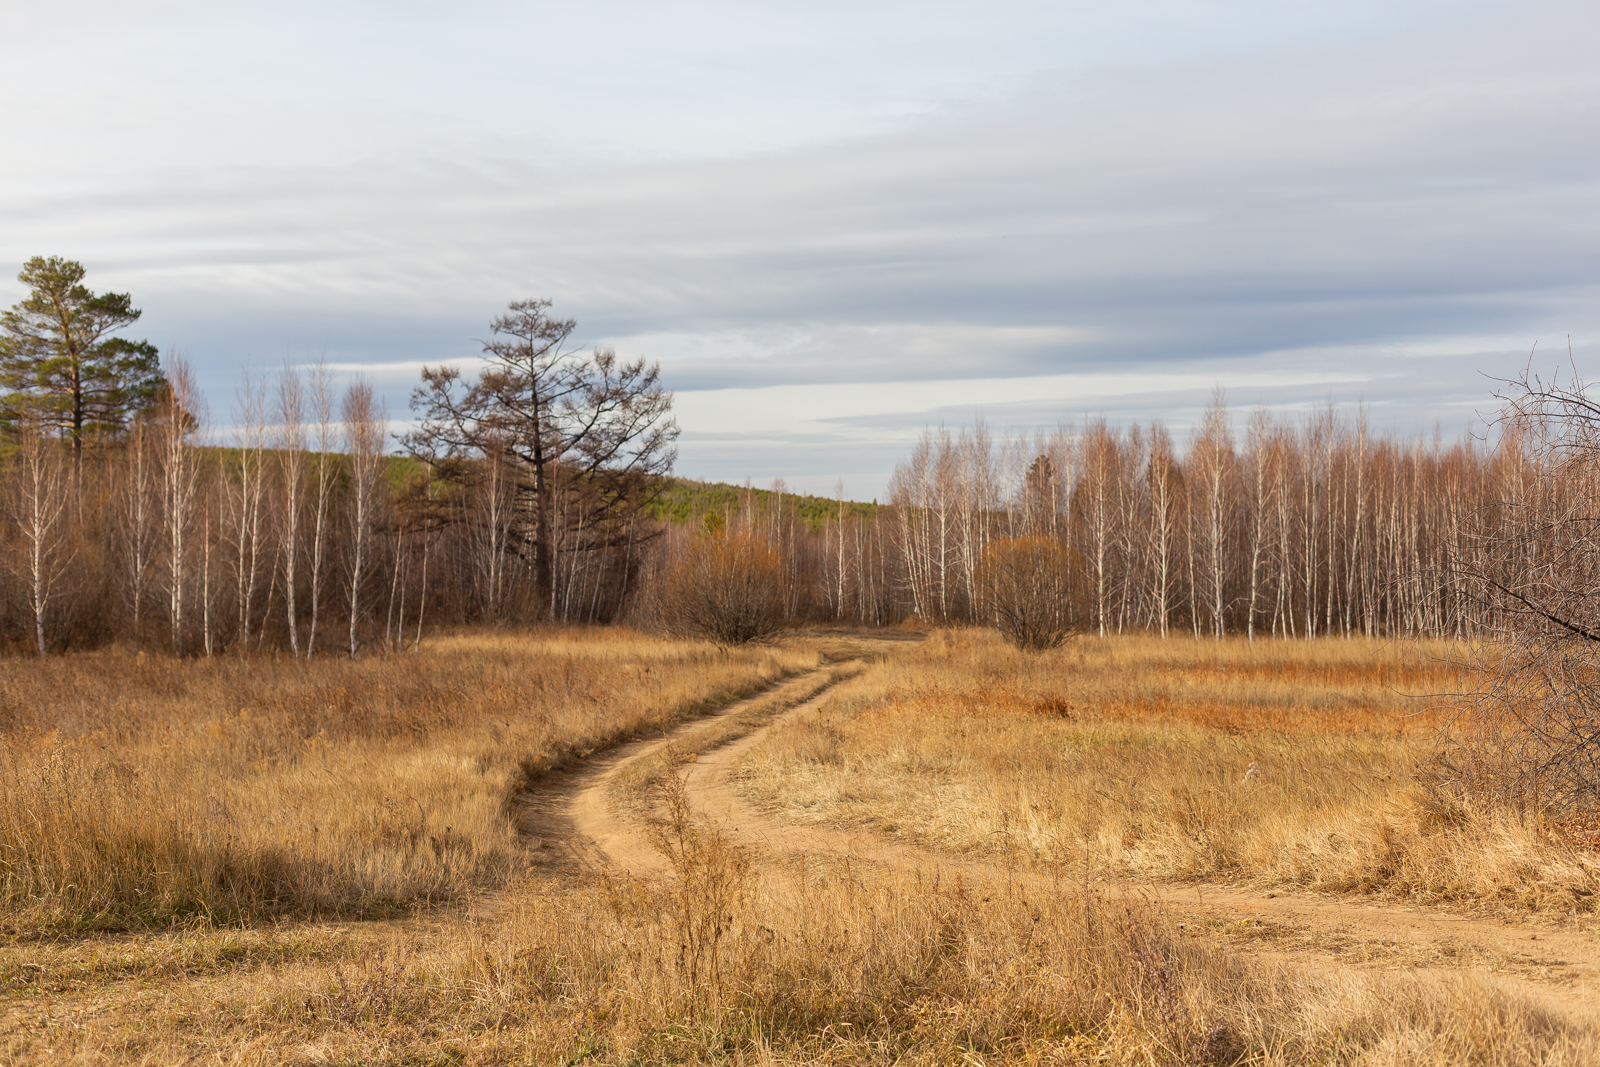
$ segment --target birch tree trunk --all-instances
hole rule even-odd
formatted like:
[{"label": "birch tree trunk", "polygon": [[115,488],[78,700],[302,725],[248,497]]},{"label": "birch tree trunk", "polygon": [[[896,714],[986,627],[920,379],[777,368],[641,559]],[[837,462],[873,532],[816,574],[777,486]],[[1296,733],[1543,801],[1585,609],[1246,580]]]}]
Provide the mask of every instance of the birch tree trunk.
[{"label": "birch tree trunk", "polygon": [[167,588],[171,644],[175,654],[182,655],[185,647],[185,609],[188,596],[189,532],[191,527],[198,480],[198,466],[191,438],[200,425],[200,397],[188,364],[175,359],[167,374],[167,384],[162,404],[161,429],[163,516],[167,538]]},{"label": "birch tree trunk", "polygon": [[255,601],[261,567],[266,470],[265,457],[267,438],[267,396],[265,383],[247,374],[241,391],[238,409],[239,429],[239,481],[236,489],[234,519],[236,601],[240,646],[247,651],[254,627]]},{"label": "birch tree trunk", "polygon": [[386,419],[376,401],[370,384],[361,379],[349,388],[344,398],[342,412],[346,449],[350,460],[348,568],[347,603],[349,617],[348,648],[351,658],[356,657],[360,645],[358,634],[362,614],[361,591],[366,574],[368,544],[371,538]]},{"label": "birch tree trunk", "polygon": [[297,370],[287,366],[279,379],[278,400],[280,423],[278,430],[280,478],[280,496],[282,571],[285,588],[285,617],[292,656],[298,659],[301,654],[296,593],[298,556],[301,532],[300,524],[306,478],[305,459],[304,397],[301,379]]},{"label": "birch tree trunk", "polygon": [[35,647],[39,657],[48,654],[47,620],[58,584],[71,557],[63,535],[72,494],[61,446],[44,432],[43,427],[24,424],[20,429],[14,469],[9,487],[11,521],[19,537],[21,550],[18,572],[25,581]]},{"label": "birch tree trunk", "polygon": [[157,545],[157,505],[153,499],[155,483],[152,431],[148,421],[142,418],[135,421],[129,432],[127,458],[121,490],[128,585],[133,633],[136,641],[143,643],[143,607]]},{"label": "birch tree trunk", "polygon": [[311,377],[311,396],[317,423],[317,456],[314,467],[315,497],[310,568],[310,617],[305,656],[309,661],[314,655],[321,607],[330,498],[335,469],[332,452],[336,439],[333,415],[334,397],[331,377],[324,362],[319,361]]}]

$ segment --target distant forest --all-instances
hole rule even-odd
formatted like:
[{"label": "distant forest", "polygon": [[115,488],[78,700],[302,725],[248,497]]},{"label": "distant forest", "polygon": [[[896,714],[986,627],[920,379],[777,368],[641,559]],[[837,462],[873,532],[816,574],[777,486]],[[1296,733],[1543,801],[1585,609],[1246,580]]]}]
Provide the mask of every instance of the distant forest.
[{"label": "distant forest", "polygon": [[371,388],[359,380],[341,393],[323,367],[243,379],[231,416],[232,440],[212,441],[189,369],[112,334],[139,318],[125,294],[92,294],[72,261],[35,259],[22,271],[33,295],[0,317],[0,641],[40,653],[121,641],[184,655],[246,650],[391,652],[415,646],[431,624],[650,621],[652,579],[693,540],[736,529],[761,540],[780,560],[787,617],[883,623],[990,622],[981,564],[992,545],[1015,538],[1052,538],[1070,557],[1072,610],[1085,631],[1302,638],[1333,634],[1473,636],[1488,619],[1467,577],[1506,515],[1530,516],[1530,491],[1560,504],[1559,458],[1538,447],[1536,424],[1511,422],[1493,440],[1405,438],[1371,432],[1364,415],[1326,409],[1295,420],[1256,411],[1238,428],[1220,395],[1181,448],[1160,422],[1120,428],[1098,418],[1040,433],[995,434],[983,426],[927,431],[894,473],[883,505],[673,478],[677,428],[655,366],[565,347],[575,323],[552,317],[548,300],[517,301],[494,323],[486,370],[472,381],[449,368],[426,369],[412,404],[417,423],[396,456]]},{"label": "distant forest", "polygon": [[470,460],[453,481],[409,457],[365,455],[348,447],[346,422],[313,423],[307,446],[269,441],[265,422],[246,445],[207,447],[157,412],[114,440],[96,440],[76,473],[67,449],[11,444],[4,459],[6,569],[0,576],[0,626],[10,644],[58,649],[120,640],[192,654],[246,647],[299,651],[408,647],[429,625],[471,622],[607,622],[637,618],[638,595],[659,567],[717,516],[770,542],[784,561],[789,609],[794,618],[872,622],[985,622],[979,564],[989,544],[1037,534],[1059,539],[1071,549],[1085,630],[1294,637],[1357,633],[1470,636],[1480,612],[1463,575],[1481,518],[1526,471],[1527,456],[1513,445],[1374,436],[1360,420],[1326,411],[1297,423],[1256,414],[1236,441],[1225,410],[1217,406],[1180,454],[1160,423],[1119,429],[1100,421],[1037,435],[997,435],[981,427],[928,431],[893,474],[888,503],[878,505],[667,477],[655,477],[621,531],[586,537],[588,486],[565,484],[556,507],[554,598],[542,606],[512,527],[518,520],[508,481],[481,477],[487,458]]}]

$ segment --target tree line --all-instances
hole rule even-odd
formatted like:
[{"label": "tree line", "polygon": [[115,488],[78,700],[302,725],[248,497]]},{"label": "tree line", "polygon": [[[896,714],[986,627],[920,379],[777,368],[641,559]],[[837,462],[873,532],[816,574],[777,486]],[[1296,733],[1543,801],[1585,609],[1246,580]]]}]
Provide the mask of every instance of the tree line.
[{"label": "tree line", "polygon": [[419,421],[391,453],[386,413],[364,379],[341,389],[324,364],[243,377],[225,433],[214,433],[190,366],[144,342],[112,336],[140,318],[128,294],[95,294],[74,261],[39,258],[18,275],[30,294],[0,318],[0,504],[3,508],[0,638],[39,653],[120,641],[183,655],[272,650],[307,658],[320,653],[415,647],[428,622],[527,620],[609,622],[630,602],[647,548],[661,531],[646,513],[671,466],[677,431],[657,367],[567,345],[576,323],[552,317],[548,300],[518,301],[492,323],[483,373],[470,380],[451,367],[426,368],[412,402]]},{"label": "tree line", "polygon": [[[470,379],[453,367],[426,368],[412,401],[416,429],[391,443],[385,413],[365,381],[340,389],[322,365],[243,377],[223,433],[214,432],[188,366],[117,334],[140,317],[127,294],[93,294],[75,262],[36,258],[19,275],[30,295],[0,318],[0,504],[3,508],[0,638],[38,652],[121,640],[186,655],[272,649],[298,656],[414,646],[430,622],[657,620],[680,560],[753,590],[740,560],[759,561],[761,618],[995,623],[997,575],[1017,589],[1044,559],[1066,568],[1039,579],[1080,631],[1298,638],[1337,634],[1474,636],[1508,608],[1473,577],[1491,545],[1485,523],[1531,485],[1555,500],[1548,450],[1532,446],[1524,417],[1494,438],[1406,438],[1372,431],[1364,414],[1324,409],[1297,420],[1255,411],[1237,426],[1220,393],[1181,447],[1162,423],[1116,427],[1101,417],[1046,432],[996,434],[983,425],[929,429],[892,474],[886,507],[747,490],[694,515],[667,501],[677,428],[656,366],[570,345],[576,323],[553,316],[549,300],[514,301],[492,324],[482,374]],[[1004,567],[995,546],[1031,542]],[[694,546],[733,537],[711,553]],[[1047,630],[1066,625],[1055,607]]]},{"label": "tree line", "polygon": [[1330,406],[1300,419],[1253,411],[1239,431],[1220,391],[1181,449],[1161,422],[1119,427],[1100,417],[1045,432],[997,434],[981,423],[956,430],[930,427],[892,473],[888,507],[872,515],[845,509],[814,530],[785,517],[783,506],[754,504],[740,521],[764,534],[784,555],[795,610],[804,615],[884,624],[899,621],[997,623],[994,576],[1005,572],[996,547],[1034,541],[1030,559],[1062,559],[1071,573],[1038,577],[1066,607],[1077,632],[1304,638],[1353,634],[1464,638],[1479,634],[1504,612],[1479,581],[1488,521],[1525,485],[1538,483],[1543,461],[1516,433],[1499,433],[1494,442],[1466,433],[1454,440],[1375,433],[1364,412],[1342,413]]},{"label": "tree line", "polygon": [[[990,544],[1009,539],[1046,536],[1071,552],[1080,625],[1100,635],[1134,630],[1214,636],[1315,637],[1332,634],[1468,636],[1481,624],[1479,601],[1467,586],[1465,570],[1475,551],[1474,518],[1502,495],[1519,467],[1517,455],[1465,434],[1455,441],[1374,434],[1364,412],[1343,415],[1330,407],[1298,420],[1255,411],[1239,435],[1220,392],[1181,450],[1161,423],[1118,428],[1099,418],[1046,433],[997,437],[983,426],[928,431],[890,480],[894,518],[883,549],[891,558],[834,567],[840,588],[886,570],[904,611],[930,619],[980,620],[987,611],[979,566]],[[842,530],[834,535],[842,548],[856,536]]]},{"label": "tree line", "polygon": [[[718,525],[764,541],[782,561],[778,580],[791,617],[889,624],[900,622],[1001,624],[1019,605],[996,601],[996,581],[1021,592],[1020,564],[996,555],[1003,551],[1065,570],[1035,567],[1040,595],[1060,601],[1048,628],[1103,634],[1138,632],[1216,637],[1314,638],[1332,635],[1473,637],[1499,625],[1508,608],[1482,581],[1493,526],[1530,486],[1570,482],[1531,441],[1521,421],[1503,421],[1493,436],[1406,436],[1374,432],[1364,411],[1341,412],[1330,406],[1298,418],[1252,411],[1239,427],[1220,391],[1181,448],[1161,422],[1119,427],[1100,417],[1042,432],[996,433],[984,425],[929,428],[892,472],[887,506],[869,509],[840,498],[819,517],[816,499],[750,490],[718,510]],[[706,532],[692,521],[669,531],[650,567],[665,568]]]}]

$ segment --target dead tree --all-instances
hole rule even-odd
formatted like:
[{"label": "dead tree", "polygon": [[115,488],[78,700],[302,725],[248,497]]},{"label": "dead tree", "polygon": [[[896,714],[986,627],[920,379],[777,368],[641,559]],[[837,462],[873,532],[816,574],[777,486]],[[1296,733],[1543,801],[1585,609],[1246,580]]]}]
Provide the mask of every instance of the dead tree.
[{"label": "dead tree", "polygon": [[569,541],[577,551],[611,547],[630,535],[634,515],[658,490],[675,457],[676,423],[670,416],[672,396],[660,386],[658,365],[618,359],[612,350],[581,351],[567,346],[576,322],[551,318],[549,299],[515,301],[492,325],[492,337],[482,345],[489,364],[475,382],[465,382],[456,367],[424,368],[422,385],[413,393],[412,406],[422,417],[418,429],[402,439],[406,448],[448,482],[472,483],[491,454],[505,464],[518,505],[509,546],[532,564],[537,614],[548,617],[554,607],[558,508],[569,487],[577,487],[581,507],[560,509],[563,524],[585,529],[584,539]]}]

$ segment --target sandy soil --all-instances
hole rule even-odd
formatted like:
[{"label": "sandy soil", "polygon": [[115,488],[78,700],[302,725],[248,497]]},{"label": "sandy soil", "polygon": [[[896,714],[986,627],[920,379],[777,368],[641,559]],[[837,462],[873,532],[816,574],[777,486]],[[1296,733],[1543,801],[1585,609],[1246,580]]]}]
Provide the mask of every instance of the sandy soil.
[{"label": "sandy soil", "polygon": [[[1493,918],[1366,897],[1350,898],[1288,894],[1235,885],[1199,884],[1138,884],[1097,880],[1095,888],[1108,894],[1140,894],[1169,905],[1190,935],[1226,943],[1242,951],[1319,967],[1365,967],[1486,972],[1554,1007],[1600,1020],[1600,935],[1593,929]],[[776,722],[819,713],[826,693],[783,713],[769,725],[699,757],[682,772],[694,809],[739,845],[776,860],[792,857],[849,857],[852,862],[944,872],[978,880],[1019,879],[1046,886],[1058,876],[1009,869],[988,861],[935,853],[873,834],[791,824],[765,816],[739,794],[738,762]],[[630,762],[647,757],[676,737],[677,731],[662,738],[635,743],[540,790],[529,802],[525,825],[544,845],[555,863],[656,874],[666,866],[637,820],[612,809],[607,786]],[[751,703],[744,700],[680,730],[736,715]]]}]

